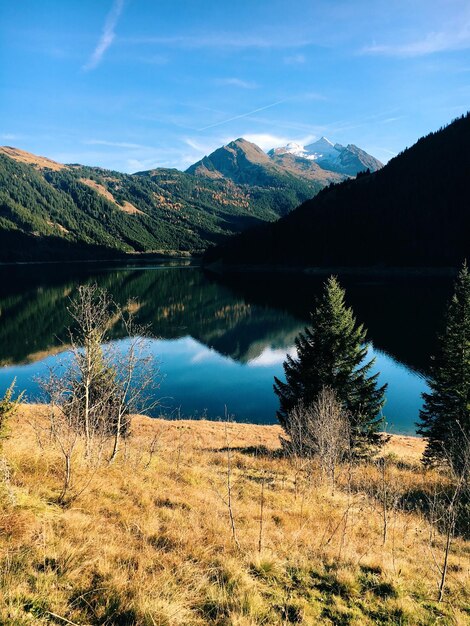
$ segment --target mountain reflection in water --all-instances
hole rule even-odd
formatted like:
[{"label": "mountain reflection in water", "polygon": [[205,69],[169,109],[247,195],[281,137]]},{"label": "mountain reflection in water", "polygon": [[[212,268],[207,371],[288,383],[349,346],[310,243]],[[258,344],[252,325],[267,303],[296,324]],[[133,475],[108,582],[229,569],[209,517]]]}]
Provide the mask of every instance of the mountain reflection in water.
[{"label": "mountain reflection in water", "polygon": [[[294,338],[306,323],[316,294],[320,292],[325,277],[278,273],[253,274],[248,272],[226,277],[214,276],[189,263],[147,267],[119,267],[111,265],[37,265],[0,268],[0,366],[0,394],[17,377],[18,387],[27,390],[29,400],[37,399],[38,389],[34,379],[59,358],[70,322],[67,310],[69,298],[80,283],[93,282],[107,289],[121,306],[132,298],[139,324],[150,326],[155,337],[151,344],[163,374],[159,392],[166,414],[177,410],[184,416],[203,415],[213,418],[223,415],[226,406],[236,419],[264,423],[274,422],[277,402],[272,389],[273,375],[282,376],[282,363],[287,352],[294,354]],[[368,279],[339,277],[347,292],[347,303],[353,307],[358,319],[368,328],[382,381],[389,383],[385,413],[390,429],[399,432],[413,432],[421,401],[420,395],[426,386],[423,378],[452,285],[449,278]],[[112,340],[124,345],[122,328],[117,324],[112,330]]]}]

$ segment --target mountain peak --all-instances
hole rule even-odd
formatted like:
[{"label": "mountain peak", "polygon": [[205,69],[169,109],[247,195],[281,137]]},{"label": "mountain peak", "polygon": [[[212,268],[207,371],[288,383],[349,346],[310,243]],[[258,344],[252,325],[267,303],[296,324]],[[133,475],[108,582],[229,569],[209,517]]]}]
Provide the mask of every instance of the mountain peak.
[{"label": "mountain peak", "polygon": [[276,177],[286,172],[278,172],[279,168],[274,164],[266,153],[257,145],[243,138],[239,138],[221,147],[188,168],[186,172],[190,174],[212,178],[227,178],[236,183],[245,184],[275,184]]},{"label": "mountain peak", "polygon": [[276,162],[288,159],[297,159],[297,165],[303,169],[306,168],[305,161],[315,162],[316,166],[327,172],[347,176],[355,176],[361,171],[368,169],[375,171],[381,168],[383,164],[363,150],[354,145],[350,144],[346,147],[338,143],[333,144],[327,137],[323,136],[321,138],[305,146],[295,142],[290,142],[285,146],[273,149],[268,152],[268,156]]},{"label": "mountain peak", "polygon": [[255,154],[262,157],[266,156],[265,152],[257,145],[243,138],[239,138],[230,142],[226,145],[217,150],[233,149],[240,150],[247,154]]},{"label": "mountain peak", "polygon": [[312,155],[316,153],[333,154],[343,147],[339,144],[334,144],[326,137],[322,136],[319,140],[305,146],[306,151],[312,154]]},{"label": "mountain peak", "polygon": [[327,137],[323,136],[320,139],[309,145],[324,145],[332,147],[334,147],[335,143],[334,145]]}]

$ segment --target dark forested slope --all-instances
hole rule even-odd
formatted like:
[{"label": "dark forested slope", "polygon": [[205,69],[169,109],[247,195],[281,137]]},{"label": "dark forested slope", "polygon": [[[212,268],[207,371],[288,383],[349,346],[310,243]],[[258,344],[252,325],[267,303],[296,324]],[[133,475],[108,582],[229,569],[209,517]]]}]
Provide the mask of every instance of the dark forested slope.
[{"label": "dark forested slope", "polygon": [[274,224],[265,225],[235,237],[225,244],[207,252],[207,261],[221,260],[231,263],[268,263],[318,266],[455,266],[470,254],[470,113],[444,128],[425,137],[393,159],[382,169],[374,173],[359,175],[356,179],[330,186]]}]

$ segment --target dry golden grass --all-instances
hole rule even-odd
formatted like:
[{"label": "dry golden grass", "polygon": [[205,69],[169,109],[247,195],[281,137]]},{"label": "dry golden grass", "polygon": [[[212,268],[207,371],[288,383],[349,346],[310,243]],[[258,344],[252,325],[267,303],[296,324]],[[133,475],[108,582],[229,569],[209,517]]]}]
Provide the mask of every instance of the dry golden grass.
[{"label": "dry golden grass", "polygon": [[103,185],[91,179],[81,178],[80,177],[79,181],[92,189],[112,203],[120,210],[129,214],[142,214],[144,213],[128,201],[124,201],[123,205],[118,204],[110,191]]},{"label": "dry golden grass", "polygon": [[[61,458],[50,446],[40,447],[33,424],[44,424],[45,407],[24,405],[12,424],[11,435],[3,447],[10,474],[3,487],[0,515],[0,624],[81,624],[161,626],[315,624],[469,624],[469,588],[470,544],[456,538],[452,552],[445,601],[437,605],[438,566],[442,560],[444,540],[437,532],[432,533],[423,515],[399,507],[389,511],[387,539],[383,546],[382,509],[378,497],[382,478],[374,463],[341,470],[335,491],[314,471],[307,476],[298,465],[278,455],[280,428],[195,421],[172,422],[134,417],[131,436],[115,464],[99,466],[88,488],[66,508],[56,504],[61,484]],[[397,497],[425,491],[441,479],[436,473],[422,470],[415,461],[422,442],[400,438],[389,444],[386,483]],[[227,440],[231,457],[232,502],[237,546],[231,529],[227,501]],[[75,484],[82,484],[91,473],[84,460],[75,460]],[[264,483],[263,527],[259,551],[261,496]],[[398,460],[401,449],[407,451],[406,463]]]},{"label": "dry golden grass", "polygon": [[52,160],[46,157],[38,156],[20,149],[8,146],[0,146],[0,154],[3,154],[20,162],[35,166],[39,169],[50,169],[56,171],[66,168],[65,165]]}]

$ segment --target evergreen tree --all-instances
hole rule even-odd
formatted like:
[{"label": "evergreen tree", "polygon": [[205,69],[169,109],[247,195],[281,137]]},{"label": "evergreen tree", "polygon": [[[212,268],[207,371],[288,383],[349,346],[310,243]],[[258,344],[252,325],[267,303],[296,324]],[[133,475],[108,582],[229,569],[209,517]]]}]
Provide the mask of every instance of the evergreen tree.
[{"label": "evergreen tree", "polygon": [[357,324],[351,308],[346,307],[344,300],[345,293],[335,277],[330,277],[326,283],[323,294],[317,301],[316,306],[311,316],[311,324],[296,339],[297,358],[288,357],[284,364],[286,383],[275,377],[274,389],[280,401],[280,408],[277,413],[278,420],[289,434],[289,414],[301,402],[307,407],[316,401],[322,389],[326,387],[333,390],[349,416],[350,424],[351,448],[356,455],[366,454],[370,447],[379,446],[381,439],[379,432],[381,421],[380,413],[383,406],[386,386],[377,387],[378,374],[369,375],[375,359],[364,362],[367,354],[366,331],[363,326]]},{"label": "evergreen tree", "polygon": [[424,459],[427,464],[438,463],[449,463],[454,471],[459,473],[464,469],[466,444],[470,436],[470,276],[465,262],[456,281],[454,293],[448,307],[444,332],[440,337],[438,355],[433,359],[429,381],[430,393],[423,394],[424,406],[421,412],[418,432],[428,439]]}]

